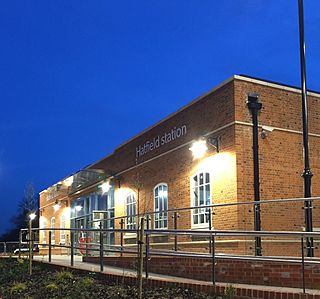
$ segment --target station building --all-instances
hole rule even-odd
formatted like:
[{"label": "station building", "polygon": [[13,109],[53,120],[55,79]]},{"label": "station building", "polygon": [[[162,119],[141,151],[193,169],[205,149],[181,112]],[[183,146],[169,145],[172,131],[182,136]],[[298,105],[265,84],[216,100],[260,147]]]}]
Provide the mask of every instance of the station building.
[{"label": "station building", "polygon": [[[253,177],[252,116],[247,104],[248,93],[258,93],[262,108],[259,114],[259,138],[260,194],[261,200],[300,198],[304,196],[302,173],[304,168],[303,161],[301,106],[301,93],[298,88],[244,76],[234,75],[194,101],[119,146],[110,154],[42,191],[40,195],[40,228],[97,228],[101,220],[105,228],[136,228],[138,220],[137,214],[156,213],[151,215],[150,227],[158,229],[172,229],[176,219],[177,229],[195,229],[254,230],[254,206],[240,203],[254,201]],[[261,204],[261,230],[291,230],[301,231],[305,229],[303,202]],[[320,156],[320,93],[308,92],[310,161],[313,176],[312,183],[312,196],[320,196]],[[217,252],[254,254],[254,240],[248,237],[238,238],[222,238],[217,241]],[[286,247],[285,255],[295,254],[299,240],[262,238],[262,255],[281,255]],[[208,251],[208,240],[202,237],[179,237],[179,249]],[[173,237],[160,235],[152,237],[151,246],[172,249]],[[53,231],[51,238],[52,244],[67,244],[70,240],[69,230]],[[120,236],[110,233],[105,236],[104,243],[116,246],[120,245]],[[320,228],[320,213],[315,200],[313,212],[314,231]],[[133,246],[136,242],[136,233],[126,233],[123,246]],[[40,243],[48,243],[48,231],[41,231]],[[178,212],[179,218],[173,218],[173,212],[167,211],[176,208],[187,208]],[[222,204],[209,210],[201,207],[210,204]],[[96,237],[93,233],[90,237],[93,243]],[[45,253],[48,247],[44,247],[40,250]],[[121,216],[126,216],[121,223]]]}]

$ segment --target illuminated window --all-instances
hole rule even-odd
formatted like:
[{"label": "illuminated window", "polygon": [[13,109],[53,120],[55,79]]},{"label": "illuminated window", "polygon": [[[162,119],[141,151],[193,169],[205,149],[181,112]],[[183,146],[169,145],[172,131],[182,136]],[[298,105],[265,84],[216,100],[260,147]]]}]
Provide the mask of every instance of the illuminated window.
[{"label": "illuminated window", "polygon": [[136,197],[135,193],[131,193],[127,195],[126,200],[126,225],[127,229],[135,229],[136,227]]},{"label": "illuminated window", "polygon": [[46,242],[46,229],[45,231],[46,225],[46,218],[45,220],[42,216],[40,219],[40,229],[42,229],[44,230],[41,230],[42,242],[42,244],[45,244]]},{"label": "illuminated window", "polygon": [[65,243],[65,229],[64,231],[66,219],[65,215],[62,215],[60,219],[60,244],[64,245]]},{"label": "illuminated window", "polygon": [[154,189],[154,211],[160,213],[155,213],[154,216],[154,228],[156,229],[163,228],[167,228],[168,226],[168,214],[169,213],[165,212],[168,208],[168,189],[167,184],[162,183],[162,184],[157,185]]},{"label": "illuminated window", "polygon": [[51,224],[50,227],[52,228],[51,233],[51,244],[55,244],[55,229],[54,231],[55,225],[55,217],[52,217],[50,223]]},{"label": "illuminated window", "polygon": [[207,172],[200,172],[196,174],[191,178],[191,197],[192,203],[191,203],[193,207],[200,207],[200,208],[193,209],[192,216],[192,221],[193,227],[201,226],[202,227],[206,227],[209,221],[209,217],[208,216],[209,212],[209,208],[202,208],[200,206],[210,205],[210,174]]}]

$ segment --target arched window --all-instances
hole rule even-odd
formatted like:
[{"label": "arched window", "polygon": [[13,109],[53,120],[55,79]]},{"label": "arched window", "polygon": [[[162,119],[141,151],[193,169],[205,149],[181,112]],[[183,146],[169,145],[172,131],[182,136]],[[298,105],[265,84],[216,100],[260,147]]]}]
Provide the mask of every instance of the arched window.
[{"label": "arched window", "polygon": [[51,224],[50,227],[52,228],[51,233],[51,244],[55,244],[55,229],[54,231],[55,225],[55,217],[52,217],[50,223]]},{"label": "arched window", "polygon": [[209,220],[209,208],[201,208],[201,206],[210,205],[211,201],[210,188],[210,174],[207,172],[199,172],[191,177],[191,206],[200,208],[192,209],[192,227],[207,227]]},{"label": "arched window", "polygon": [[168,206],[168,188],[167,184],[163,183],[161,183],[154,188],[154,211],[159,212],[154,214],[154,228],[157,229],[164,229],[168,227],[168,212],[167,214]]},{"label": "arched window", "polygon": [[126,228],[129,229],[135,229],[136,227],[136,204],[136,195],[133,191],[132,193],[129,193],[126,198]]}]

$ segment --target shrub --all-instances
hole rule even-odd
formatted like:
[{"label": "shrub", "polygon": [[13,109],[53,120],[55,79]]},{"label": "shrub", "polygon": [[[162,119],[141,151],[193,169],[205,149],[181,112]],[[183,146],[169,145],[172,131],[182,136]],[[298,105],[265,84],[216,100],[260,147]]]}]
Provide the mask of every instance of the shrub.
[{"label": "shrub", "polygon": [[80,281],[80,283],[81,285],[86,288],[89,288],[93,286],[95,281],[94,280],[94,279],[90,277],[86,277],[84,278]]},{"label": "shrub", "polygon": [[27,288],[27,287],[26,283],[15,283],[10,289],[10,293],[13,294],[20,294],[24,292]]},{"label": "shrub", "polygon": [[73,274],[69,271],[61,271],[56,273],[56,278],[58,282],[63,282],[67,280],[72,280],[73,278]]},{"label": "shrub", "polygon": [[59,289],[57,285],[55,283],[51,283],[47,285],[46,284],[46,289],[50,291],[57,291]]},{"label": "shrub", "polygon": [[232,285],[228,285],[225,287],[224,294],[223,298],[226,299],[234,299],[235,295],[235,289]]}]

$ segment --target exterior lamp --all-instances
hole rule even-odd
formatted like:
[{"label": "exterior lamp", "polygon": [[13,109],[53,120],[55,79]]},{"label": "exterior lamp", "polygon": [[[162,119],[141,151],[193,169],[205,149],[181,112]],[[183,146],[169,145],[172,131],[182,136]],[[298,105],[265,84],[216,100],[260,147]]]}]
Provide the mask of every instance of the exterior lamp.
[{"label": "exterior lamp", "polygon": [[31,277],[32,273],[32,263],[33,255],[32,251],[33,245],[32,226],[32,221],[36,218],[36,214],[35,212],[31,212],[29,215],[29,232],[28,230],[29,236],[29,274]]},{"label": "exterior lamp", "polygon": [[60,203],[59,205],[58,201],[56,201],[53,207],[55,212],[57,212],[60,208]]},{"label": "exterior lamp", "polygon": [[79,204],[75,206],[76,211],[78,211],[78,212],[82,210],[82,206]]},{"label": "exterior lamp", "polygon": [[36,213],[33,212],[29,214],[29,220],[32,221],[36,218]]},{"label": "exterior lamp", "polygon": [[111,186],[108,180],[106,183],[105,181],[102,185],[98,186],[101,188],[102,192],[102,194],[106,193],[110,190]]},{"label": "exterior lamp", "polygon": [[199,140],[194,142],[190,148],[188,149],[192,152],[194,159],[197,159],[202,158],[208,149],[207,145],[206,144],[206,140],[202,139]]}]

